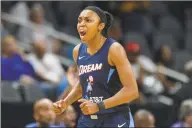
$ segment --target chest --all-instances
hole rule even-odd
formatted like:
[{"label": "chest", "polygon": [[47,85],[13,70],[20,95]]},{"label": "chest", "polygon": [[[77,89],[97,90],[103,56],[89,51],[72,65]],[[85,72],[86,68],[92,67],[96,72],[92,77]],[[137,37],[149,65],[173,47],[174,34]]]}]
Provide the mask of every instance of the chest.
[{"label": "chest", "polygon": [[94,81],[96,82],[101,81],[105,81],[107,75],[109,71],[110,67],[107,60],[105,59],[107,58],[99,57],[94,57],[90,58],[85,56],[84,58],[80,59],[78,63],[79,75],[81,82]]}]

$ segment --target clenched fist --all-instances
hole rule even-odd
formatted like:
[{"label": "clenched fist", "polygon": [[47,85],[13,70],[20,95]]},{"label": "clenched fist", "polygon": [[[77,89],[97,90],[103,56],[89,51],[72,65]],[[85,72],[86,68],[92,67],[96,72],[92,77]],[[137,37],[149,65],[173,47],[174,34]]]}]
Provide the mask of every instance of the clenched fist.
[{"label": "clenched fist", "polygon": [[80,106],[81,110],[84,115],[90,115],[95,113],[99,111],[98,105],[96,103],[92,103],[91,101],[85,99],[81,99],[77,101],[81,103]]},{"label": "clenched fist", "polygon": [[54,103],[53,102],[53,107],[56,114],[58,115],[62,113],[66,110],[67,106],[67,104],[64,100],[60,100],[58,101]]}]

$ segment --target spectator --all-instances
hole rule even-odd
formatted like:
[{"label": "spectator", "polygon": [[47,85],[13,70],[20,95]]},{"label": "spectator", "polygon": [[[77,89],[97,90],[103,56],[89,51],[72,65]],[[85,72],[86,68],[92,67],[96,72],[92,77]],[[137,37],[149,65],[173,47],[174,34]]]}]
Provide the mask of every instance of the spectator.
[{"label": "spectator", "polygon": [[37,25],[38,26],[30,26],[33,28],[22,27],[19,32],[18,35],[18,37],[20,41],[30,43],[34,41],[40,41],[38,40],[45,41],[47,43],[48,47],[47,51],[48,50],[50,53],[52,50],[52,45],[51,41],[53,41],[53,39],[48,36],[48,33],[53,30],[53,28],[51,24],[47,22],[44,18],[44,11],[43,7],[39,4],[34,4],[31,8],[30,10],[29,19],[30,20],[29,23],[33,23]]},{"label": "spectator", "polygon": [[43,41],[37,41],[33,43],[33,45],[34,53],[32,53],[28,55],[28,59],[32,65],[35,70],[35,71],[40,77],[41,78],[45,81],[47,81],[53,84],[54,84],[58,85],[65,74],[60,62],[59,58],[57,58],[54,54],[50,53],[46,53],[47,46],[45,42]]},{"label": "spectator", "polygon": [[62,45],[60,40],[56,39],[53,41],[52,47],[53,45],[52,49],[52,53],[56,55],[60,55],[61,53],[61,49]]},{"label": "spectator", "polygon": [[[140,63],[140,45],[138,43],[132,42],[128,42],[130,43],[127,43],[125,47],[129,61],[131,64],[133,71],[134,74],[136,78],[137,82],[139,86],[139,88],[142,88],[143,82],[144,77],[145,73],[142,63]],[[135,99],[135,103],[137,103],[142,104],[146,102],[146,100],[145,96],[141,91],[141,89],[139,93],[140,97],[136,100]]]},{"label": "spectator", "polygon": [[169,89],[170,88],[174,87],[174,85],[173,80],[168,77],[167,77],[164,75],[159,73],[160,69],[161,70],[163,69],[160,67],[165,67],[172,68],[173,64],[172,52],[169,46],[164,45],[160,47],[157,51],[155,55],[155,56],[154,60],[157,65],[158,78],[165,87]]},{"label": "spectator", "polygon": [[57,116],[56,121],[56,125],[60,126],[61,127],[74,128],[76,124],[76,120],[77,116],[74,108],[70,105],[64,112],[65,113],[60,114],[62,115]]},{"label": "spectator", "polygon": [[135,113],[134,118],[135,123],[135,127],[143,127],[141,128],[155,127],[155,120],[154,115],[150,112],[146,110],[140,109],[142,110],[139,110]]},{"label": "spectator", "polygon": [[158,49],[157,50],[155,54],[154,60],[157,65],[166,66],[164,67],[172,68],[173,64],[172,51],[169,46],[165,45],[163,45]]},{"label": "spectator", "polygon": [[180,109],[179,118],[180,121],[173,124],[172,127],[172,128],[181,127],[192,127],[192,99],[186,99],[188,100],[184,100],[181,105]]},{"label": "spectator", "polygon": [[[45,92],[46,94],[46,90],[52,90],[53,88],[58,89],[65,89],[65,85],[62,83],[65,83],[66,79],[65,72],[62,66],[58,57],[51,53],[47,53],[46,50],[46,46],[47,46],[45,42],[43,41],[37,41],[33,43],[33,45],[34,53],[29,54],[28,57],[29,62],[30,62],[35,70],[36,74],[42,79],[40,80],[46,82],[46,84],[41,84],[40,86]],[[61,92],[63,92],[63,90],[58,91]],[[56,94],[59,95],[61,94]]]},{"label": "spectator", "polygon": [[22,83],[27,84],[31,84],[33,83],[36,76],[35,72],[32,66],[29,62],[24,59],[24,57],[19,50],[17,46],[17,42],[15,38],[13,36],[9,35],[4,38],[3,37],[2,44],[2,48],[1,65],[2,69],[1,70],[1,78],[2,80],[13,81],[19,81]]},{"label": "spectator", "polygon": [[33,116],[36,122],[35,123],[31,123],[27,125],[26,124],[26,128],[35,128],[39,127],[43,128],[47,128],[50,127],[48,128],[54,127],[54,128],[58,126],[54,125],[56,117],[55,112],[53,110],[52,106],[53,102],[51,100],[47,99],[41,99],[37,101],[34,105],[34,114]]},{"label": "spectator", "polygon": [[141,63],[139,63],[140,51],[140,45],[138,43],[132,42],[128,42],[130,43],[127,43],[125,47],[129,61],[130,62],[135,76],[137,81],[140,83],[142,83],[144,75],[144,70]]}]

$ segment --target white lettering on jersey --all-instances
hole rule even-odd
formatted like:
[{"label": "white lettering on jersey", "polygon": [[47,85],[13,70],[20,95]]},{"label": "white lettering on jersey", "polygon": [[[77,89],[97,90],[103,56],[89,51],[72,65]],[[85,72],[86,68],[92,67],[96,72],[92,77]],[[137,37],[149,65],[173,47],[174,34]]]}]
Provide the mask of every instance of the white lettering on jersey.
[{"label": "white lettering on jersey", "polygon": [[94,102],[92,103],[97,103],[103,101],[103,96],[99,96],[101,97],[90,97],[89,101]]},{"label": "white lettering on jersey", "polygon": [[94,71],[101,70],[103,65],[102,63],[98,64],[99,63],[95,64],[85,65],[80,65],[79,68],[79,75],[80,75]]}]

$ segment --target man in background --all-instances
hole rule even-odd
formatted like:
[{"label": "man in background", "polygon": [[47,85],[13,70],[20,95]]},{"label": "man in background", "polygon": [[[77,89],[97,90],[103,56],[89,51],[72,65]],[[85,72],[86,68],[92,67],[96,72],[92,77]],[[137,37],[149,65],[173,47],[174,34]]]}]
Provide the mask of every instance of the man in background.
[{"label": "man in background", "polygon": [[142,109],[140,110],[139,110],[135,113],[134,118],[135,123],[135,127],[140,127],[144,128],[151,127],[155,127],[155,120],[154,115],[150,112],[146,110]]},{"label": "man in background", "polygon": [[26,128],[50,128],[54,127],[54,128],[58,126],[54,125],[56,117],[55,112],[53,110],[52,106],[53,102],[51,100],[44,98],[45,99],[41,99],[37,101],[34,105],[34,114],[33,116],[36,122],[28,124],[27,126],[26,124]]},{"label": "man in background", "polygon": [[64,127],[70,128],[74,128],[76,124],[77,115],[75,110],[71,104],[61,115],[57,116],[56,121],[56,125],[57,125],[63,128]]},{"label": "man in background", "polygon": [[179,121],[173,124],[172,127],[172,128],[181,127],[192,127],[192,99],[186,99],[188,100],[184,100],[181,105],[180,107],[179,116]]}]

